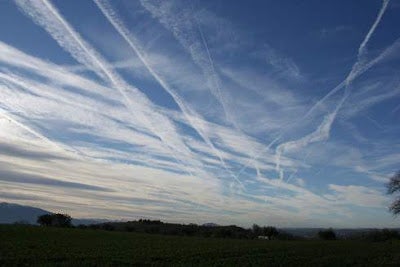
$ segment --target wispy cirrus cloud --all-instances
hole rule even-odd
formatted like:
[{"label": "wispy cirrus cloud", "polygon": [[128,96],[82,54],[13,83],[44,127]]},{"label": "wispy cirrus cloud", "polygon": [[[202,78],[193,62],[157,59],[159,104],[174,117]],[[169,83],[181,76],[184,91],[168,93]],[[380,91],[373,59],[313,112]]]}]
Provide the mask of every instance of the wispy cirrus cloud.
[{"label": "wispy cirrus cloud", "polygon": [[[372,26],[359,46],[355,61],[345,79],[328,92],[315,86],[307,60],[298,61],[279,51],[295,51],[272,46],[270,40],[262,39],[249,43],[248,36],[232,22],[210,11],[200,4],[192,5],[178,1],[113,2],[104,0],[82,3],[81,14],[71,13],[67,2],[15,0],[21,12],[34,22],[30,27],[41,29],[58,45],[64,56],[70,56],[67,61],[40,56],[9,41],[0,43],[0,196],[2,200],[33,204],[50,209],[67,208],[73,215],[86,217],[133,218],[144,216],[175,221],[250,224],[278,224],[282,226],[297,226],[344,225],[357,225],[360,218],[359,209],[369,208],[377,212],[388,203],[381,184],[393,172],[397,158],[395,137],[399,130],[393,123],[394,115],[387,121],[373,109],[389,104],[390,114],[397,109],[398,83],[394,74],[400,42],[392,39],[369,54],[366,49],[383,28],[384,17],[389,1],[384,1]],[[91,23],[83,25],[78,22],[83,13]],[[384,126],[370,129],[371,119]],[[380,225],[388,225],[389,219],[381,215]],[[102,29],[93,28],[101,19]],[[345,88],[344,96],[336,93]],[[332,126],[335,121],[339,122],[334,130]]]},{"label": "wispy cirrus cloud", "polygon": [[[115,12],[107,1],[95,1],[96,4],[114,27],[125,40],[138,56],[143,63],[152,75],[157,81],[173,98],[180,108],[183,113],[190,124],[197,132],[203,139],[207,144],[213,151],[216,156],[220,159],[222,165],[227,172],[234,178],[237,183],[242,184],[236,177],[228,168],[218,149],[216,149],[212,142],[204,132],[201,122],[202,118],[195,111],[189,107],[181,97],[154,69],[150,64],[146,57],[145,53],[138,43],[129,31],[122,22],[117,16]],[[195,59],[196,63],[198,61]],[[220,96],[219,94],[216,95]]]},{"label": "wispy cirrus cloud", "polygon": [[[144,0],[140,2],[165,28],[171,32],[178,41],[190,55],[195,64],[200,68],[207,82],[207,86],[210,90],[212,94],[222,106],[227,120],[235,126],[237,126],[233,118],[231,118],[228,104],[221,87],[221,81],[217,72],[206,38],[199,21],[198,15],[194,11],[193,6],[191,9],[189,6],[182,9],[182,5],[178,2],[165,2]],[[175,15],[178,9],[179,11],[179,18]]]},{"label": "wispy cirrus cloud", "polygon": [[[177,154],[176,147],[172,147],[172,155],[179,161],[180,154],[184,153],[190,156],[190,152],[183,143],[181,143],[178,135],[172,136],[176,131],[168,119],[164,117],[151,107],[151,103],[145,95],[135,87],[128,84],[116,73],[112,70],[106,60],[87,43],[82,38],[64,19],[61,15],[50,2],[43,0],[42,2],[34,1],[17,1],[18,5],[39,24],[44,27],[55,40],[75,58],[79,61],[83,58],[90,58],[80,63],[82,63],[94,70],[100,69],[101,72],[96,71],[96,73],[107,78],[108,82],[121,93],[125,101],[125,105],[132,110],[132,114],[146,127],[153,133],[161,138],[168,147],[175,146],[179,146]],[[155,125],[163,124],[167,129],[159,132],[155,127]],[[184,111],[185,109],[182,102],[177,97],[175,99]],[[128,89],[131,95],[133,92],[133,99],[127,94]],[[152,121],[159,120],[156,122]]]},{"label": "wispy cirrus cloud", "polygon": [[338,85],[320,100],[307,112],[306,116],[312,112],[317,105],[319,105],[338,90],[344,87],[344,96],[340,99],[333,112],[332,112],[326,116],[321,124],[316,131],[298,140],[282,144],[277,147],[277,162],[276,167],[278,174],[279,172],[280,179],[283,179],[283,171],[280,167],[280,156],[287,147],[296,147],[297,149],[301,148],[310,143],[326,140],[329,138],[329,134],[333,123],[338,113],[349,96],[351,84],[356,77],[360,75],[368,69],[373,66],[372,61],[375,65],[379,60],[370,61],[372,62],[365,63],[366,46],[372,35],[380,22],[390,0],[384,0],[381,8],[373,24],[364,38],[358,49],[357,58],[346,78]]}]

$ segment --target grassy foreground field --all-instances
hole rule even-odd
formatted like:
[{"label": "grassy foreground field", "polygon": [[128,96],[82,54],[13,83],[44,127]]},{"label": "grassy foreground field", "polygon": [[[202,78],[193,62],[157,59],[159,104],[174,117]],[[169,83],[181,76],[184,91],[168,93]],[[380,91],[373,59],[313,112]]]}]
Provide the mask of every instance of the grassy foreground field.
[{"label": "grassy foreground field", "polygon": [[380,243],[347,241],[285,241],[241,240],[168,236],[132,233],[114,232],[95,230],[68,229],[10,225],[0,225],[0,266],[7,266],[54,266],[101,266],[152,265],[197,266],[341,266],[400,266],[400,242],[384,242]]}]

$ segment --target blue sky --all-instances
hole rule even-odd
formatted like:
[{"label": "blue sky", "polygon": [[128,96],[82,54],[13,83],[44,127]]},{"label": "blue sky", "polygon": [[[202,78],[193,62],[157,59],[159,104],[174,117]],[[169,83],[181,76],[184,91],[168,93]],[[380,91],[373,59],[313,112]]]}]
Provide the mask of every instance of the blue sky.
[{"label": "blue sky", "polygon": [[400,166],[400,98],[400,1],[249,1],[159,1],[155,0],[121,1],[96,0],[92,1],[2,0],[0,6],[0,200],[37,206],[54,211],[69,212],[72,216],[117,219],[154,218],[175,222],[198,223],[212,222],[248,226],[254,223],[284,227],[399,227],[399,221],[387,212],[390,197],[385,194],[385,182]]}]

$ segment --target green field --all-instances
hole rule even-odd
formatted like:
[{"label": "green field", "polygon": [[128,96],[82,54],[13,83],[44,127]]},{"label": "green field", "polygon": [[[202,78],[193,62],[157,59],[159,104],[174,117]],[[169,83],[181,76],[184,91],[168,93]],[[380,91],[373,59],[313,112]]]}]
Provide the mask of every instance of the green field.
[{"label": "green field", "polygon": [[111,232],[96,230],[68,229],[10,225],[0,225],[0,266],[7,266],[95,266],[156,265],[191,266],[356,266],[400,266],[400,241],[389,242],[325,241],[284,241],[242,240],[154,235],[133,233]]}]

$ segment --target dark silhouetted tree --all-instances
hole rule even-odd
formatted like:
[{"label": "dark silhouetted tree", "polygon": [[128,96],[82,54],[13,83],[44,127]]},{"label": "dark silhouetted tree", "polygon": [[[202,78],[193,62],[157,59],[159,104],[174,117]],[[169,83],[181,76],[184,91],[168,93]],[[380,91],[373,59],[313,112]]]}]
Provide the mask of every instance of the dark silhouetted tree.
[{"label": "dark silhouetted tree", "polygon": [[62,227],[71,227],[72,225],[72,219],[69,215],[65,214],[61,214],[57,213],[58,214],[52,214],[53,218],[53,222],[52,224],[53,226]]},{"label": "dark silhouetted tree", "polygon": [[318,237],[323,240],[336,240],[336,236],[335,232],[331,229],[326,229],[328,230],[322,230],[318,232]]},{"label": "dark silhouetted tree", "polygon": [[51,226],[52,224],[52,215],[50,214],[46,214],[38,216],[37,221],[37,223],[43,226]]},{"label": "dark silhouetted tree", "polygon": [[266,226],[268,227],[263,227],[262,229],[262,233],[263,235],[268,237],[269,240],[273,239],[274,237],[278,235],[278,231],[275,227],[271,226]]},{"label": "dark silhouetted tree", "polygon": [[388,194],[398,194],[398,195],[389,208],[390,211],[395,215],[396,215],[400,214],[400,171],[397,172],[397,173],[390,178],[390,180],[387,185],[387,189]]},{"label": "dark silhouetted tree", "polygon": [[253,224],[252,229],[253,234],[255,237],[263,235],[262,234],[262,229],[259,225],[255,224]]},{"label": "dark silhouetted tree", "polygon": [[109,231],[113,231],[115,230],[115,226],[114,226],[110,223],[104,223],[101,228],[104,230]]},{"label": "dark silhouetted tree", "polygon": [[215,231],[214,236],[218,238],[231,238],[233,235],[232,229],[230,229],[226,227],[220,227]]},{"label": "dark silhouetted tree", "polygon": [[48,214],[42,215],[38,217],[37,221],[40,225],[47,226],[66,227],[71,227],[72,225],[72,219],[69,215],[65,214],[61,214],[57,213],[58,214]]}]

